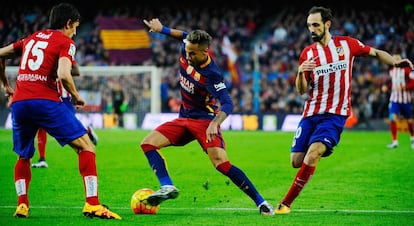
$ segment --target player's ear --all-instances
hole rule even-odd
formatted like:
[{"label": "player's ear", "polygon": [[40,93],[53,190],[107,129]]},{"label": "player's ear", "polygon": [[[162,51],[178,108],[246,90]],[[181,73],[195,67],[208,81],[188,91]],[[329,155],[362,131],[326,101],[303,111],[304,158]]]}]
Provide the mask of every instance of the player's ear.
[{"label": "player's ear", "polygon": [[325,22],[325,25],[329,28],[331,25],[331,21],[329,20]]}]

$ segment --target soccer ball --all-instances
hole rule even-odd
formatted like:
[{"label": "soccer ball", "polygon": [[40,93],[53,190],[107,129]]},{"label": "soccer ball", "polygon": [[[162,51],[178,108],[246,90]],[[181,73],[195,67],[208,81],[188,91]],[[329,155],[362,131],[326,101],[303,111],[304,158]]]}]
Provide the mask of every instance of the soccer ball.
[{"label": "soccer ball", "polygon": [[151,205],[147,203],[147,197],[155,192],[151,189],[147,188],[143,188],[138,190],[132,195],[131,200],[131,207],[132,211],[136,214],[154,214],[158,213],[159,205],[155,206],[151,206]]}]

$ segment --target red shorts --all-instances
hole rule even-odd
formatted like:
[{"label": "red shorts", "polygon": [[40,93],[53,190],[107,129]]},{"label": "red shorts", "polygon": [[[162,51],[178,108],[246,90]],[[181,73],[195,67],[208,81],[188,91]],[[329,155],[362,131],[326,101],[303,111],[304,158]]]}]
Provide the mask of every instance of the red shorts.
[{"label": "red shorts", "polygon": [[223,139],[222,134],[220,127],[218,129],[218,134],[214,140],[208,143],[206,142],[207,140],[206,131],[208,127],[211,120],[203,120],[187,118],[178,118],[171,121],[164,123],[156,128],[155,130],[163,134],[170,141],[173,146],[183,146],[196,139],[205,151],[210,147],[219,147],[225,149],[225,143]]}]

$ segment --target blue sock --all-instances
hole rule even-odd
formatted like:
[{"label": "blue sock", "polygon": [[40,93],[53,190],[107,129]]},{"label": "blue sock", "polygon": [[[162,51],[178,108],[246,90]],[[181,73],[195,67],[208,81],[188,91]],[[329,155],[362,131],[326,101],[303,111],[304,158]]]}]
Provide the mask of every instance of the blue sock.
[{"label": "blue sock", "polygon": [[264,203],[264,198],[259,194],[255,187],[249,179],[242,170],[233,165],[232,165],[229,171],[227,172],[226,176],[228,176],[232,181],[235,184],[255,202],[258,207],[263,201]]},{"label": "blue sock", "polygon": [[169,175],[166,167],[165,160],[157,150],[154,150],[150,151],[144,152],[150,165],[152,169],[155,173],[161,185],[161,186],[166,185],[173,185],[173,183]]}]

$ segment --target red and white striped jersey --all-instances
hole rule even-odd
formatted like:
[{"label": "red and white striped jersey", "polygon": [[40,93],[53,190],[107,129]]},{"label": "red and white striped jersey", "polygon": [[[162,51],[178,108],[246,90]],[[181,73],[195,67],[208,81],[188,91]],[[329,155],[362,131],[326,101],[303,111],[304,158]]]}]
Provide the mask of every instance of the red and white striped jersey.
[{"label": "red and white striped jersey", "polygon": [[389,75],[391,79],[391,90],[390,101],[398,103],[411,103],[412,101],[411,93],[414,88],[414,79],[412,74],[410,77],[411,71],[412,70],[408,67],[401,68],[399,67],[391,67],[389,71]]},{"label": "red and white striped jersey", "polygon": [[303,117],[313,116],[312,115],[328,113],[349,116],[351,112],[351,93],[352,71],[353,61],[356,56],[367,56],[371,48],[354,38],[346,36],[334,36],[329,42],[327,46],[322,46],[316,43],[308,46],[302,51],[299,60],[299,66],[304,61],[314,58],[317,66],[311,73],[306,73],[305,77],[309,85],[308,98],[304,105]]},{"label": "red and white striped jersey", "polygon": [[71,95],[63,86],[61,81],[59,80],[57,80],[57,89],[60,97],[63,98],[70,98],[71,96]]}]

